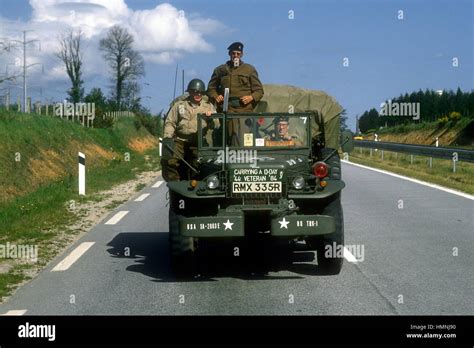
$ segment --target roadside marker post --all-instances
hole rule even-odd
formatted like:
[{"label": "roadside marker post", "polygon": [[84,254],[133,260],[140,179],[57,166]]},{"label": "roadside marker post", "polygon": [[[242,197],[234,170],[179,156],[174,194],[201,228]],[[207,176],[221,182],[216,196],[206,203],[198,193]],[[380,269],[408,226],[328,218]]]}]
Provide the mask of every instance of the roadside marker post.
[{"label": "roadside marker post", "polygon": [[85,154],[79,152],[78,162],[79,178],[79,195],[85,195]]}]

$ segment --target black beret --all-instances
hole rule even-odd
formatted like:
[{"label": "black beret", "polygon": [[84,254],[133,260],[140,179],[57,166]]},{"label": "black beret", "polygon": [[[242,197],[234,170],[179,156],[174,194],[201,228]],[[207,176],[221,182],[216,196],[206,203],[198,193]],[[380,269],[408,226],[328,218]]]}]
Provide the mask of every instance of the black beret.
[{"label": "black beret", "polygon": [[229,51],[238,51],[242,52],[243,51],[243,47],[244,45],[240,42],[235,42],[231,44],[228,48]]},{"label": "black beret", "polygon": [[280,122],[285,122],[289,123],[289,117],[287,116],[277,116],[273,121],[274,124],[278,124]]}]

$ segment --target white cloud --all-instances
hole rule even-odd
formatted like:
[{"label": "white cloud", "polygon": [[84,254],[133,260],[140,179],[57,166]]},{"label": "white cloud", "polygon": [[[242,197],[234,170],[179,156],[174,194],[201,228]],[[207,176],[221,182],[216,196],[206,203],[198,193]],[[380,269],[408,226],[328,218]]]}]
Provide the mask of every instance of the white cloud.
[{"label": "white cloud", "polygon": [[[27,23],[0,18],[0,37],[11,37],[14,30],[33,29],[28,35],[28,39],[38,38],[41,42],[41,52],[31,46],[28,52],[29,57],[28,63],[38,60],[45,64],[46,80],[67,80],[64,65],[53,55],[58,49],[58,37],[72,28],[80,28],[84,34],[83,52],[84,60],[84,77],[96,75],[105,75],[107,68],[98,48],[100,38],[104,37],[108,29],[117,23],[127,29],[135,37],[135,49],[141,52],[146,62],[154,64],[170,64],[187,54],[213,52],[214,48],[203,37],[224,31],[227,27],[222,23],[214,19],[202,17],[197,14],[187,15],[184,11],[166,3],[158,5],[154,8],[142,10],[133,10],[129,8],[124,0],[29,0],[32,11],[31,18]],[[12,61],[15,52],[0,55],[0,65]],[[17,31],[15,39],[22,40]],[[31,69],[31,75],[35,74],[36,69]],[[16,54],[21,56],[21,51],[17,50]]]},{"label": "white cloud", "polygon": [[192,30],[188,20],[182,10],[180,11],[169,4],[161,4],[151,10],[136,11],[132,16],[130,20],[130,26],[136,37],[147,38],[147,40],[141,40],[138,43],[138,49],[148,52],[164,51],[165,52],[177,52],[181,51],[188,52],[208,52],[213,49],[203,38],[201,33],[197,30]]},{"label": "white cloud", "polygon": [[210,35],[226,33],[226,34],[231,33],[235,30],[225,26],[222,22],[211,18],[204,18],[197,14],[190,14],[188,18],[189,24],[192,30],[195,30],[199,32],[204,35]]}]

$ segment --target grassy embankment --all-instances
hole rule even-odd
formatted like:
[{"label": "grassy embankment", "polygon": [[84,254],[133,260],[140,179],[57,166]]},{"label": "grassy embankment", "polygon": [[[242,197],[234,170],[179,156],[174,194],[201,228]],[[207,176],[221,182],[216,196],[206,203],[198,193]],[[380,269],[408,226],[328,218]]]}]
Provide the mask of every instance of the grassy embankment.
[{"label": "grassy embankment", "polygon": [[[453,161],[433,158],[432,163],[432,168],[429,167],[429,157],[415,156],[412,165],[410,155],[385,151],[383,162],[381,156],[381,151],[373,151],[371,157],[369,149],[356,148],[350,155],[350,161],[373,167],[382,169],[403,175],[443,186],[468,193],[474,195],[474,163],[456,162],[456,173],[453,173]],[[474,149],[473,142],[474,135],[473,131],[474,121],[463,119],[454,125],[448,125],[441,127],[436,123],[405,125],[381,130],[378,132],[380,141],[429,145],[433,145],[437,136],[439,140],[439,146],[444,146]],[[373,140],[373,134],[365,135],[364,139]]]},{"label": "grassy embankment", "polygon": [[[474,150],[474,120],[466,118],[462,118],[457,123],[449,122],[443,125],[437,122],[404,124],[393,127],[380,129],[376,132],[379,136],[380,141],[427,145],[435,145],[437,137],[439,141],[439,146],[467,148]],[[369,140],[374,140],[374,133],[372,130],[369,134],[363,135],[364,139]]]},{"label": "grassy embankment", "polygon": [[[157,170],[159,166],[157,146],[157,139],[131,118],[119,119],[111,129],[86,128],[75,122],[63,120],[58,118],[0,110],[0,245],[37,245],[39,250],[37,264],[4,258],[0,260],[0,299],[12,291],[11,286],[25,279],[28,269],[32,267],[41,267],[47,264],[57,253],[58,236],[62,234],[75,234],[75,231],[68,230],[67,226],[76,221],[78,216],[68,209],[71,201],[80,203],[100,199],[97,192],[134,178],[137,173],[148,170]],[[77,161],[79,151],[86,154],[86,196],[78,196]]]}]

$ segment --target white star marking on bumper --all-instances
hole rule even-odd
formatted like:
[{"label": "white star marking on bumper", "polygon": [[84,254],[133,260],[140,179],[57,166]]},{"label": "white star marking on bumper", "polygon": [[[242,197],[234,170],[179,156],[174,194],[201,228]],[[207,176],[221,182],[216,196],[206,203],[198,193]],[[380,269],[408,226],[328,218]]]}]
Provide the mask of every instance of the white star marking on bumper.
[{"label": "white star marking on bumper", "polygon": [[228,218],[227,222],[225,222],[223,223],[225,227],[225,230],[229,229],[232,230],[232,225],[235,223],[231,223],[229,219]]},{"label": "white star marking on bumper", "polygon": [[282,221],[278,221],[278,222],[280,225],[280,229],[283,228],[288,229],[288,225],[290,221],[286,221],[286,217],[285,219],[284,217]]}]

